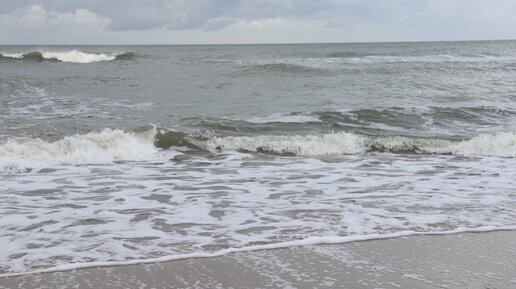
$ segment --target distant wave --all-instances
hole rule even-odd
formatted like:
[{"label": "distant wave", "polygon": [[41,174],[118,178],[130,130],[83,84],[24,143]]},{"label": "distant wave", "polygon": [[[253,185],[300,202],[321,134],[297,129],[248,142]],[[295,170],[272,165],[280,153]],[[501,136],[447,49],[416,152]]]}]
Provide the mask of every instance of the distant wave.
[{"label": "distant wave", "polygon": [[352,63],[416,63],[420,62],[427,63],[465,62],[485,62],[508,61],[512,61],[516,60],[516,55],[506,54],[502,55],[484,54],[439,54],[417,55],[354,55],[346,53],[332,53],[325,56],[326,61],[330,61]]},{"label": "distant wave", "polygon": [[356,154],[371,152],[382,152],[424,154],[449,154],[465,156],[483,156],[516,157],[516,132],[503,132],[492,135],[479,135],[468,140],[456,141],[434,138],[415,138],[403,136],[393,136],[375,137],[343,132],[333,134],[301,136],[291,135],[283,135],[279,136],[267,135],[248,137],[247,136],[215,138],[208,142],[208,149],[223,151],[232,150],[250,152],[255,152],[290,155],[318,156]]},{"label": "distant wave", "polygon": [[249,123],[258,124],[281,123],[290,123],[294,124],[305,123],[317,123],[321,122],[319,116],[315,115],[306,114],[298,113],[292,113],[288,114],[275,114],[267,116],[261,117],[254,117],[244,120]]},{"label": "distant wave", "polygon": [[462,55],[440,54],[438,55],[411,55],[401,56],[379,55],[373,55],[361,57],[354,57],[342,59],[344,61],[352,63],[416,63],[420,62],[429,63],[464,62],[488,62],[499,61],[516,60],[516,56],[512,55],[487,55],[483,54],[473,55]]},{"label": "distant wave", "polygon": [[44,61],[44,60],[65,62],[74,63],[86,63],[101,62],[117,60],[130,60],[135,58],[136,54],[133,52],[111,53],[87,53],[76,50],[69,51],[58,52],[44,51],[32,51],[20,53],[6,53],[0,52],[0,59],[22,60],[33,61]]},{"label": "distant wave", "polygon": [[491,106],[451,107],[404,107],[397,107],[370,109],[363,109],[344,111],[323,111],[314,113],[322,122],[339,127],[353,126],[360,128],[371,128],[376,125],[378,129],[385,129],[389,127],[393,127],[420,131],[435,130],[435,132],[448,132],[462,129],[458,124],[463,124],[479,126],[494,126],[514,124],[515,121],[516,111],[510,107],[496,106],[496,103]]},{"label": "distant wave", "polygon": [[185,118],[180,120],[181,125],[214,132],[225,135],[237,135],[242,132],[246,132],[246,135],[281,134],[294,134],[305,135],[319,130],[350,131],[367,135],[406,135],[424,137],[436,136],[455,139],[461,139],[472,134],[491,133],[498,131],[507,131],[516,124],[516,110],[506,104],[500,103],[492,103],[491,106],[480,106],[440,107],[434,106],[361,108],[346,110],[328,110],[324,111],[279,113],[265,116],[246,118],[230,118],[196,117]]},{"label": "distant wave", "polygon": [[362,55],[356,52],[346,51],[338,51],[336,52],[332,52],[327,54],[326,57],[329,58],[345,58],[358,57]]},{"label": "distant wave", "polygon": [[320,59],[339,59],[344,62],[376,62],[380,63],[385,62],[453,62],[466,62],[473,61],[471,62],[490,60],[494,60],[515,59],[514,55],[481,54],[433,54],[411,55],[398,55],[386,54],[362,53],[347,51],[338,51],[332,52],[320,57]]},{"label": "distant wave", "polygon": [[313,67],[305,65],[302,63],[295,63],[275,62],[273,61],[269,63],[262,63],[251,66],[247,71],[250,72],[255,72],[259,73],[266,72],[294,73],[307,73],[316,72],[321,73],[317,69],[317,67]]},{"label": "distant wave", "polygon": [[300,57],[286,58],[276,58],[256,60],[241,60],[237,61],[227,60],[219,60],[219,62],[225,61],[232,62],[252,70],[265,70],[281,72],[292,72],[321,71],[325,69],[335,69],[342,68],[343,65],[359,65],[378,64],[401,63],[468,63],[511,62],[516,62],[516,55],[504,55],[474,54],[476,55],[466,54],[410,55],[395,56],[391,55],[356,55],[344,52],[340,53],[335,52],[319,57],[314,57],[304,58]]}]

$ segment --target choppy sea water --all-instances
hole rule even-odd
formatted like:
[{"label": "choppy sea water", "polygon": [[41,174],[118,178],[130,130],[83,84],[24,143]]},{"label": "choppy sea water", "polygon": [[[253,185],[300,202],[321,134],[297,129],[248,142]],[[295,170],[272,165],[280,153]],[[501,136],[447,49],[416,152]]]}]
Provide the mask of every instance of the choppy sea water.
[{"label": "choppy sea water", "polygon": [[414,234],[477,231],[516,228],[516,41],[484,42],[196,46],[0,46],[0,276],[28,272],[191,256],[209,256],[231,251]]}]

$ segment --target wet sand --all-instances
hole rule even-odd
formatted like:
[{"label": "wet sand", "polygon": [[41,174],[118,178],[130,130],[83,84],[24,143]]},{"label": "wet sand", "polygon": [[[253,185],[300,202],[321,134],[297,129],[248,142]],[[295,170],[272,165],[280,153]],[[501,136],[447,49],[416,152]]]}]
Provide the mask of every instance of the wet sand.
[{"label": "wet sand", "polygon": [[335,245],[319,245],[228,254],[222,257],[190,259],[158,263],[122,266],[91,268],[68,271],[0,278],[0,288],[185,288],[350,288],[354,289],[369,288],[451,288],[516,289],[516,230],[485,233],[467,233],[438,236],[418,236],[357,242]]}]

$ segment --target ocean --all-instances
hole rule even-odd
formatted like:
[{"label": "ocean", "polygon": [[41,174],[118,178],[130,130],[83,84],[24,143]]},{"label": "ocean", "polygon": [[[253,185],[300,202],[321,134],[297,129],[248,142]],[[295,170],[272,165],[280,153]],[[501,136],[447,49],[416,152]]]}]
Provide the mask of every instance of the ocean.
[{"label": "ocean", "polygon": [[171,46],[0,46],[0,276],[96,266],[215,256],[231,252],[411,235],[516,229],[516,41],[481,41],[473,42]]}]

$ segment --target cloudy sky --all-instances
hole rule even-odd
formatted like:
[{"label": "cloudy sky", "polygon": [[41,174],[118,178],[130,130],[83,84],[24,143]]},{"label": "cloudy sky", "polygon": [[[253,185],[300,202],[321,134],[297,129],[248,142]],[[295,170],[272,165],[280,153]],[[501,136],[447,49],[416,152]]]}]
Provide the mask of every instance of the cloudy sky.
[{"label": "cloudy sky", "polygon": [[474,40],[481,39],[516,39],[516,1],[512,0],[0,0],[0,44],[154,44],[255,43],[359,42],[378,41]]}]

